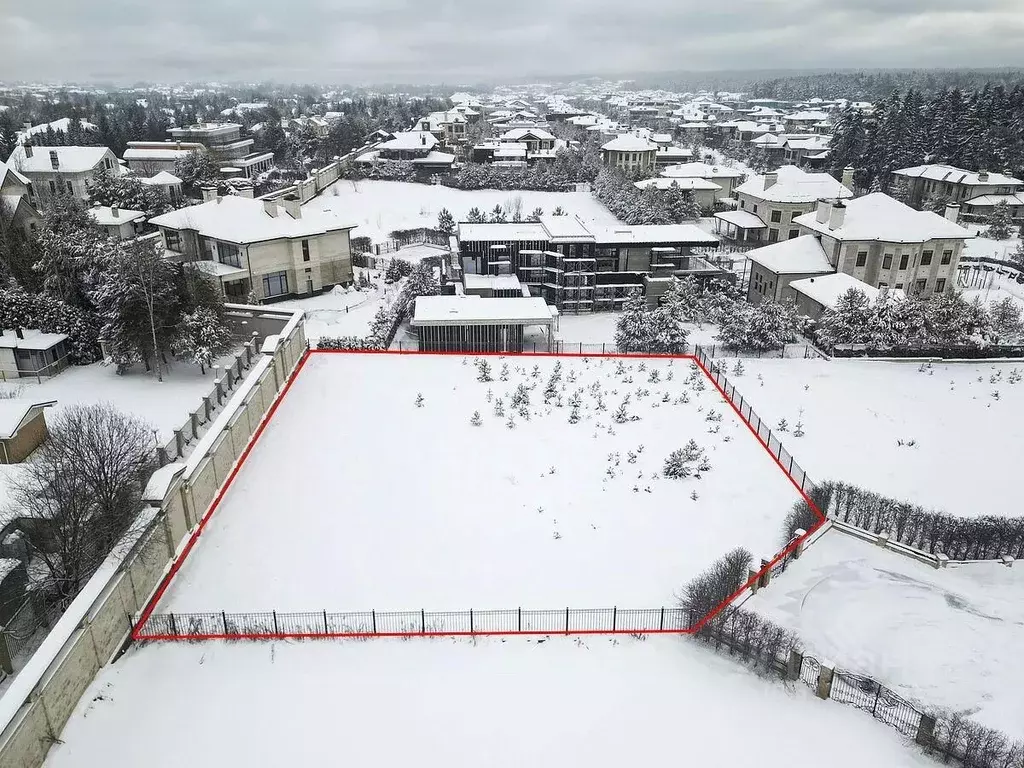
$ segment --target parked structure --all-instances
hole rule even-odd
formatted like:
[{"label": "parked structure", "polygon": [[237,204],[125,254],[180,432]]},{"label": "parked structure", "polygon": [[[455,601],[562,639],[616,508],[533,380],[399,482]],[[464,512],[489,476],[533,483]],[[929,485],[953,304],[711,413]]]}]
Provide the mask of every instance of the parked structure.
[{"label": "parked structure", "polygon": [[15,464],[23,462],[48,436],[44,413],[45,409],[56,404],[56,400],[22,399],[0,399],[0,464]]},{"label": "parked structure", "polygon": [[909,295],[940,293],[955,285],[956,272],[965,241],[974,235],[956,223],[959,210],[955,204],[948,206],[946,218],[927,211],[918,211],[882,193],[874,193],[851,200],[819,200],[815,212],[799,216],[795,221],[802,235],[809,234],[817,238],[834,271],[847,273],[874,287],[892,287],[905,290]]},{"label": "parked structure", "polygon": [[801,234],[796,222],[796,218],[814,210],[818,200],[824,198],[844,199],[853,197],[852,186],[853,168],[845,169],[842,183],[825,173],[808,173],[794,166],[784,166],[775,171],[749,180],[734,190],[739,204],[736,210],[714,214],[720,230],[724,223],[727,238],[745,242],[772,243],[794,238]]},{"label": "parked structure", "polygon": [[238,196],[225,196],[155,217],[151,221],[160,231],[168,257],[202,270],[220,282],[226,296],[231,299],[245,299],[252,292],[258,300],[271,300],[320,292],[337,284],[349,284],[353,279],[349,234],[356,225],[330,210],[302,210],[297,199],[255,200]]},{"label": "parked structure", "polygon": [[86,147],[68,146],[46,147],[27,145],[17,145],[6,164],[29,182],[29,201],[37,210],[58,195],[69,194],[84,201],[88,199],[90,183],[101,170],[118,176],[121,172],[120,165],[112,152],[105,147]]}]

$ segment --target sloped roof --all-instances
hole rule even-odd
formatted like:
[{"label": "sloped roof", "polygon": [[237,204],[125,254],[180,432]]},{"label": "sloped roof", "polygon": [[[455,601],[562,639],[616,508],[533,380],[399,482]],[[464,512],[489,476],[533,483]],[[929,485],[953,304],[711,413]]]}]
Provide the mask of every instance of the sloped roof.
[{"label": "sloped roof", "polygon": [[733,168],[699,162],[694,162],[674,165],[668,167],[661,171],[661,176],[669,178],[686,178],[693,177],[706,179],[725,178],[737,178],[744,176],[742,172]]},{"label": "sloped roof", "polygon": [[151,185],[165,186],[181,184],[182,180],[174,175],[166,171],[162,171],[149,178],[140,178],[139,181],[144,184]]},{"label": "sloped roof", "polygon": [[939,215],[928,211],[918,211],[882,193],[873,193],[862,197],[845,201],[845,215],[841,226],[831,229],[828,222],[818,222],[816,212],[807,213],[795,219],[797,224],[840,240],[892,242],[897,243],[914,243],[937,239],[964,239],[973,237],[970,231]]},{"label": "sloped roof", "polygon": [[622,135],[604,144],[601,149],[608,151],[636,152],[656,151],[657,145],[646,139],[630,135]]},{"label": "sloped roof", "polygon": [[722,189],[721,185],[700,177],[680,177],[676,178],[660,177],[647,179],[636,182],[635,186],[642,189],[651,186],[661,190],[669,189],[675,183],[681,190],[703,191],[713,191]]},{"label": "sloped roof", "polygon": [[0,399],[0,439],[10,439],[16,434],[33,409],[49,407],[56,404],[57,400],[17,399]]},{"label": "sloped roof", "polygon": [[385,150],[424,149],[432,149],[438,144],[438,140],[429,131],[408,131],[406,132],[396,132],[393,138],[379,145],[378,149]]},{"label": "sloped roof", "polygon": [[92,216],[97,223],[102,226],[109,226],[125,224],[145,217],[145,213],[141,211],[120,208],[115,215],[111,206],[93,206],[88,209],[88,213]]},{"label": "sloped roof", "polygon": [[980,178],[980,172],[969,171],[945,164],[927,164],[897,170],[892,173],[899,175],[914,178],[919,178],[968,185],[1011,185],[1024,186],[1024,181],[1010,176],[999,173],[989,172],[984,182]]},{"label": "sloped roof", "polygon": [[747,194],[759,200],[788,203],[813,202],[825,198],[849,198],[853,196],[852,192],[827,173],[808,173],[794,166],[783,166],[777,170],[777,182],[765,190],[765,176],[758,176],[750,179],[736,189],[736,194]]},{"label": "sloped roof", "polygon": [[[840,272],[796,280],[789,284],[791,288],[816,302],[826,308],[834,308],[839,300],[851,287],[862,291],[873,304],[877,299],[881,290],[845,273]],[[887,294],[895,299],[905,299],[905,293],[898,289],[888,289]]]},{"label": "sloped roof", "polygon": [[[24,145],[18,144],[7,161],[9,166],[18,170],[22,173],[44,173],[65,172],[72,173],[89,171],[99,165],[110,151],[105,147],[60,146],[52,147],[32,146],[32,157],[27,156]],[[57,152],[58,168],[54,169],[51,162],[51,152]]]},{"label": "sloped roof", "polygon": [[823,273],[833,272],[833,268],[817,238],[811,235],[805,235],[799,237],[748,251],[748,258],[776,274]]}]

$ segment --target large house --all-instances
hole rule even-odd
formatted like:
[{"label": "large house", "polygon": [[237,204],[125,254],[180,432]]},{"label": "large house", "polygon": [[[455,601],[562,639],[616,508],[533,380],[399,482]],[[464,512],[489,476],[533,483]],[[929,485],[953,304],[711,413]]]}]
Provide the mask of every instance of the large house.
[{"label": "large house", "polygon": [[794,221],[801,235],[813,235],[818,241],[833,270],[846,273],[874,287],[902,289],[909,295],[941,293],[954,286],[958,264],[965,242],[973,234],[957,224],[958,205],[949,205],[946,217],[927,211],[918,211],[882,193],[874,193],[851,200],[821,200],[814,211],[800,216]]},{"label": "large house", "polygon": [[978,215],[988,215],[998,203],[1004,202],[1010,207],[1013,218],[1024,218],[1024,182],[1005,173],[991,173],[985,170],[974,172],[942,164],[929,164],[893,171],[895,177],[906,181],[911,204],[919,205],[930,198],[945,198],[960,204],[963,213]]},{"label": "large house", "polygon": [[29,193],[30,202],[38,209],[45,203],[58,195],[68,194],[87,201],[89,193],[89,186],[97,174],[103,171],[115,174],[121,173],[120,165],[112,152],[105,147],[89,147],[69,146],[41,147],[29,145],[17,145],[6,164],[30,182]]},{"label": "large house", "polygon": [[395,161],[411,163],[417,174],[425,177],[450,172],[455,159],[453,154],[442,152],[436,149],[439,143],[438,139],[430,132],[426,131],[395,132],[390,139],[381,143],[374,149],[358,156],[354,162],[371,166],[380,161]]},{"label": "large house", "polygon": [[827,173],[808,173],[794,166],[783,166],[776,171],[750,179],[735,189],[738,206],[736,210],[714,214],[720,228],[724,223],[727,238],[756,243],[774,243],[794,238],[801,234],[796,222],[797,218],[814,210],[818,200],[825,198],[844,199],[852,197],[853,168],[845,169],[842,184]]},{"label": "large house", "polygon": [[656,161],[658,146],[647,139],[627,134],[618,137],[606,143],[601,147],[602,159],[605,165],[618,168],[624,171],[646,171],[653,168]]},{"label": "large house", "polygon": [[691,162],[670,166],[661,171],[661,176],[670,179],[678,180],[682,186],[685,179],[697,179],[715,184],[718,188],[715,192],[715,200],[732,197],[736,186],[744,175],[741,171],[731,168],[699,162]]},{"label": "large house", "polygon": [[254,139],[241,137],[242,125],[235,123],[202,123],[181,127],[171,128],[167,130],[175,142],[202,144],[224,175],[250,178],[270,169],[273,164],[273,152],[253,152]]},{"label": "large house", "polygon": [[653,280],[669,281],[673,277],[693,276],[700,280],[723,277],[723,271],[692,251],[696,248],[717,248],[718,239],[693,225],[599,226],[574,217],[548,215],[535,222],[501,223],[459,223],[458,228],[459,249],[466,274],[515,275],[532,296],[540,296],[549,304],[568,312],[620,309],[632,290],[639,289],[651,295],[648,284]]},{"label": "large house", "polygon": [[206,146],[197,142],[175,142],[168,140],[163,142],[157,141],[128,141],[123,157],[129,169],[137,173],[153,175],[161,173],[174,173],[176,162],[187,157],[194,152],[206,152]]},{"label": "large house", "polygon": [[349,234],[355,225],[336,212],[329,210],[303,210],[297,199],[286,198],[281,202],[233,196],[224,196],[155,217],[149,222],[159,228],[168,257],[203,271],[218,280],[229,299],[244,299],[252,292],[258,300],[270,300],[316,293],[338,284],[349,284],[353,277]]}]

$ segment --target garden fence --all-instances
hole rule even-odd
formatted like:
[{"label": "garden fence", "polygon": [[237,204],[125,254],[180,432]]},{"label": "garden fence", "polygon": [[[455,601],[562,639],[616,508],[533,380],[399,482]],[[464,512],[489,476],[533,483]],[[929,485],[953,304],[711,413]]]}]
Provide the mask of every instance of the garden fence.
[{"label": "garden fence", "polygon": [[[625,355],[642,357],[655,356],[677,357],[695,354],[697,349],[703,349],[708,357],[720,358],[807,359],[828,358],[811,344],[787,344],[783,349],[763,351],[747,350],[730,350],[718,345],[699,347],[688,345],[681,351],[674,353],[643,351],[620,352],[615,343],[554,341],[550,348],[546,341],[524,342],[521,350],[506,352],[510,355],[520,354],[602,355]],[[414,340],[403,340],[392,345],[392,349],[400,351],[420,351],[419,343]],[[471,350],[465,354],[475,354]]]}]

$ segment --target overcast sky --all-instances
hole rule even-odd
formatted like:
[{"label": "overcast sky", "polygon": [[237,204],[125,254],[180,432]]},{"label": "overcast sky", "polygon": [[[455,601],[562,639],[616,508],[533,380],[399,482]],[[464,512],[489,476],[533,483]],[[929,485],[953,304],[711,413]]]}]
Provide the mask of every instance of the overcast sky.
[{"label": "overcast sky", "polygon": [[0,0],[0,79],[115,82],[205,80],[309,82],[465,82],[542,75],[771,68],[987,67],[1024,65],[1024,0],[502,0],[175,0],[166,3],[137,0]]}]

